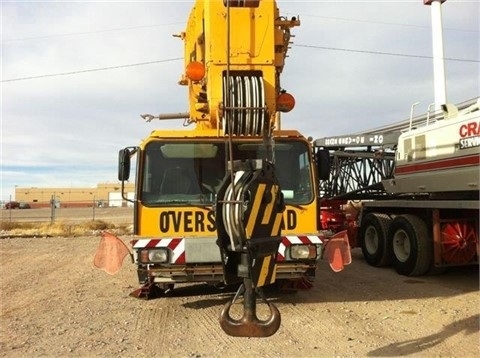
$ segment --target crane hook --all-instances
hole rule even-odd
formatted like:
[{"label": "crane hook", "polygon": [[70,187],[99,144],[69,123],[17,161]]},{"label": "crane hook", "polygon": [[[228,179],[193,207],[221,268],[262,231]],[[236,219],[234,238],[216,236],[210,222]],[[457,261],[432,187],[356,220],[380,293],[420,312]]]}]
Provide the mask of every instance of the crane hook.
[{"label": "crane hook", "polygon": [[[256,315],[256,296],[251,278],[246,277],[237,292],[232,301],[228,302],[224,307],[220,315],[220,324],[225,333],[231,336],[242,337],[268,337],[276,333],[280,326],[281,322],[281,316],[279,311],[275,305],[267,301],[264,296],[260,294],[264,302],[269,306],[270,312],[270,317],[265,320],[260,320]],[[244,307],[243,316],[239,319],[235,319],[230,316],[230,309],[233,304],[241,293],[243,293],[244,299],[243,305]]]}]

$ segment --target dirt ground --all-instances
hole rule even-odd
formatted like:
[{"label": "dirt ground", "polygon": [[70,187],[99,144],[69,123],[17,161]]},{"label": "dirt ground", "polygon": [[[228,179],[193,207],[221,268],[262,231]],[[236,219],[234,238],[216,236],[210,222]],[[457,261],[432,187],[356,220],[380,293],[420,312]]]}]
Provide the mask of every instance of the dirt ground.
[{"label": "dirt ground", "polygon": [[[325,261],[319,264],[315,285],[311,290],[288,294],[268,291],[267,296],[281,311],[282,323],[276,334],[267,338],[239,338],[226,335],[220,327],[218,320],[221,309],[234,296],[231,290],[218,290],[202,284],[181,286],[167,297],[146,301],[130,297],[129,293],[138,287],[134,265],[127,258],[120,272],[114,277],[94,268],[92,262],[100,237],[17,238],[0,240],[1,313],[0,320],[0,357],[119,357],[224,357],[228,356],[259,357],[344,357],[370,356],[479,357],[479,326],[480,304],[478,267],[464,267],[452,269],[442,275],[411,278],[399,276],[390,268],[381,269],[368,266],[357,249],[353,251],[353,263],[340,273],[332,272]],[[259,304],[258,315],[264,314],[265,305]]]}]

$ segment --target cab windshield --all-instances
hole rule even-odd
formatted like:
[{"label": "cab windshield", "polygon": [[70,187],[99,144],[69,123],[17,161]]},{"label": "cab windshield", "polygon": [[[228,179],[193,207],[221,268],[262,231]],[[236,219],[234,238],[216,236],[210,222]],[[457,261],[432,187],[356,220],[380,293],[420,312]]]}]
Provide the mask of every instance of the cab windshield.
[{"label": "cab windshield", "polygon": [[[148,144],[144,151],[140,182],[141,192],[139,193],[140,201],[147,206],[211,205],[215,203],[216,195],[226,174],[226,155],[228,148],[225,142],[212,143],[198,142],[176,142],[154,141]],[[309,204],[313,199],[313,189],[311,171],[311,159],[307,146],[304,142],[290,141],[275,141],[274,149],[275,172],[287,204]],[[233,144],[233,159],[252,159],[265,158],[265,148],[260,142],[242,142]]]}]

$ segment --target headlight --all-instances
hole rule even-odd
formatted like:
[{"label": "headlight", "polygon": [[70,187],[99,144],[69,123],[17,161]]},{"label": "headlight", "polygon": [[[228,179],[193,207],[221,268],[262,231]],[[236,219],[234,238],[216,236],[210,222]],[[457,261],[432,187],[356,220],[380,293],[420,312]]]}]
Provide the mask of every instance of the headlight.
[{"label": "headlight", "polygon": [[164,248],[161,248],[157,249],[144,249],[140,251],[139,256],[139,261],[142,263],[164,263],[168,262],[168,250]]},{"label": "headlight", "polygon": [[294,245],[290,246],[290,257],[293,259],[315,259],[317,256],[317,250],[315,245]]}]

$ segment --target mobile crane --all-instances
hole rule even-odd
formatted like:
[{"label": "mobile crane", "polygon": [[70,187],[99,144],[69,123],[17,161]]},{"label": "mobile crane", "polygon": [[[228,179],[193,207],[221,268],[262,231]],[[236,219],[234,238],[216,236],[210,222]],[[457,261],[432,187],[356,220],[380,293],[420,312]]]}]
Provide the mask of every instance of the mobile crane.
[{"label": "mobile crane", "polygon": [[[242,283],[233,301],[226,305],[221,314],[220,323],[225,332],[234,336],[268,336],[276,332],[280,324],[280,313],[275,306],[264,299],[271,311],[271,317],[260,321],[255,314],[256,293],[262,296],[261,287],[275,283],[293,289],[311,287],[318,261],[323,253],[325,234],[319,229],[318,166],[311,141],[295,130],[280,129],[280,112],[288,112],[294,108],[295,98],[281,87],[280,80],[291,39],[290,29],[301,24],[299,19],[281,17],[275,1],[266,0],[224,1],[197,0],[191,11],[185,32],[175,35],[184,41],[185,65],[179,84],[188,87],[189,111],[184,113],[153,115],[141,115],[146,120],[183,119],[185,126],[193,125],[191,130],[155,130],[137,146],[121,149],[119,155],[119,180],[123,183],[130,178],[131,158],[136,155],[136,188],[134,204],[134,221],[133,260],[136,265],[141,288],[133,293],[136,297],[147,298],[157,293],[173,289],[176,283],[205,282],[216,285]],[[231,304],[243,293],[245,314],[239,320],[229,317]],[[345,238],[331,239],[341,243],[331,256],[340,257],[340,266],[350,261]]]},{"label": "mobile crane", "polygon": [[[384,266],[391,263],[400,275],[417,276],[432,272],[437,272],[448,266],[478,264],[480,251],[479,236],[480,148],[480,97],[457,105],[447,104],[446,97],[441,12],[441,5],[447,0],[423,0],[424,4],[431,7],[432,15],[435,102],[430,105],[426,114],[415,118],[413,114],[416,103],[411,107],[410,120],[361,133],[317,139],[315,144],[325,163],[329,162],[330,172],[322,177],[321,188],[323,208],[321,220],[323,228],[333,230],[348,229],[351,247],[360,247],[367,262],[373,266]],[[352,211],[351,206],[354,201],[362,203]],[[350,211],[348,218],[345,211]]]},{"label": "mobile crane", "polygon": [[478,264],[479,251],[480,121],[480,97],[459,104],[444,106],[445,111],[434,115],[430,112],[403,122],[361,133],[317,139],[315,143],[319,151],[330,159],[330,173],[320,182],[323,212],[321,219],[323,228],[332,231],[347,229],[351,247],[360,247],[366,262],[373,266],[393,265],[399,275],[418,276],[450,266]]}]

